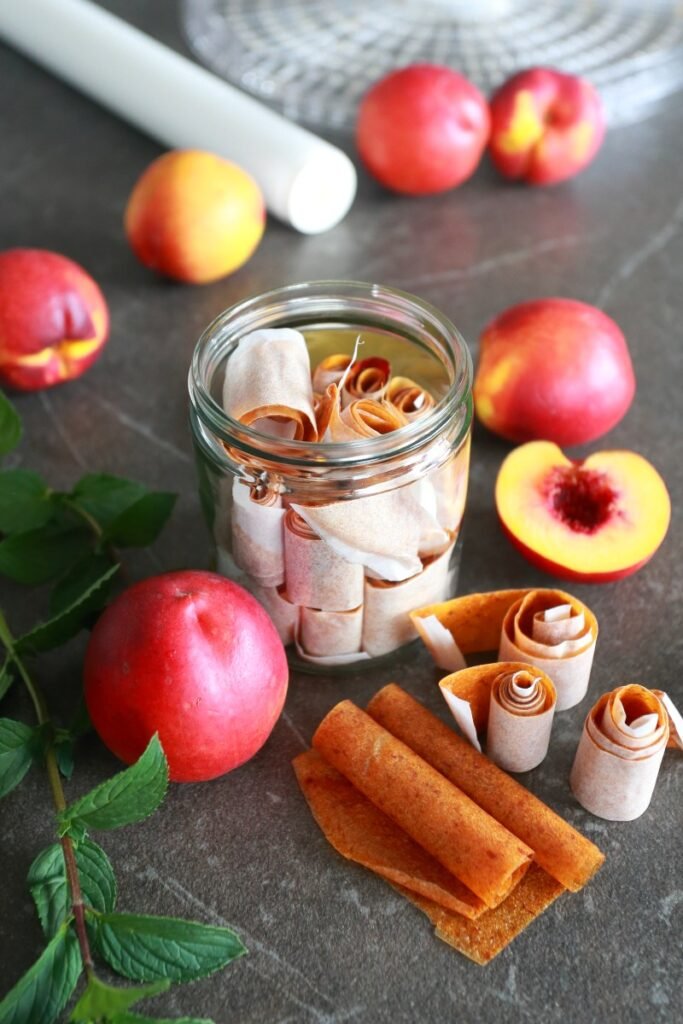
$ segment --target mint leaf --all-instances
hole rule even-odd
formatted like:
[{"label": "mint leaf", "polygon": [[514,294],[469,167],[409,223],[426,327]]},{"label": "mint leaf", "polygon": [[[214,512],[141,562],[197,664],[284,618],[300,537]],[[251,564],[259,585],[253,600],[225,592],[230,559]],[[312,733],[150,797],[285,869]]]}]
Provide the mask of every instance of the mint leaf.
[{"label": "mint leaf", "polygon": [[177,496],[171,493],[161,492],[147,493],[114,520],[107,529],[105,534],[107,539],[114,544],[123,547],[143,547],[153,543],[168,519],[173,509]]},{"label": "mint leaf", "polygon": [[213,1020],[205,1018],[191,1018],[187,1017],[168,1019],[153,1018],[141,1015],[134,1012],[127,1012],[113,1017],[111,1024],[214,1024]]},{"label": "mint leaf", "polygon": [[133,980],[145,982],[165,977],[177,982],[191,981],[205,976],[223,967],[247,951],[234,931],[230,929],[181,919],[143,915],[107,913],[97,917],[96,944],[100,953],[114,971]]},{"label": "mint leaf", "polygon": [[55,754],[59,770],[62,776],[68,780],[72,777],[74,766],[74,746],[73,741],[69,738],[63,738],[60,742],[55,744]]},{"label": "mint leaf", "polygon": [[23,431],[20,417],[16,410],[3,393],[0,391],[0,455],[4,455],[13,450],[20,441]]},{"label": "mint leaf", "polygon": [[135,1003],[145,998],[150,997],[166,990],[171,984],[166,980],[143,986],[123,988],[111,986],[93,976],[88,979],[87,986],[68,1019],[73,1022],[113,1021]]},{"label": "mint leaf", "polygon": [[147,489],[143,485],[127,479],[105,474],[88,474],[79,480],[69,497],[90,514],[103,529],[107,529],[123,512],[147,493]]},{"label": "mint leaf", "polygon": [[44,480],[37,474],[28,470],[14,469],[0,472],[0,532],[8,534],[25,531],[43,526],[49,521],[53,513],[53,507],[50,501],[50,492]]},{"label": "mint leaf", "polygon": [[40,623],[27,633],[18,638],[14,643],[15,650],[19,653],[33,653],[47,650],[60,645],[73,636],[83,627],[85,617],[98,608],[100,588],[105,587],[118,570],[119,565],[112,566],[67,608],[47,621]]},{"label": "mint leaf", "polygon": [[59,814],[59,834],[63,835],[71,832],[74,827],[110,830],[147,818],[162,802],[168,783],[168,768],[167,761],[157,734],[155,734],[142,755],[136,763],[101,784]]},{"label": "mint leaf", "polygon": [[38,731],[18,721],[6,718],[0,718],[0,797],[5,796],[19,784],[31,766],[36,749],[36,743]]},{"label": "mint leaf", "polygon": [[0,1002],[0,1024],[53,1024],[68,1001],[76,985],[82,969],[81,957],[76,935],[64,925],[51,940],[39,958]]},{"label": "mint leaf", "polygon": [[[55,843],[42,850],[29,869],[27,883],[35,904],[41,924],[47,937],[51,937],[71,914],[70,894],[66,875],[63,851],[60,843]],[[85,903],[96,911],[111,912],[115,909],[117,889],[112,866],[104,850],[90,839],[84,839],[75,850],[81,887]]]},{"label": "mint leaf", "polygon": [[[87,591],[104,576],[111,567],[113,561],[105,554],[91,552],[72,566],[56,585],[50,597],[50,615],[55,616],[78,601],[83,593]],[[98,588],[98,610],[105,605],[111,587],[103,585]]]},{"label": "mint leaf", "polygon": [[54,580],[67,570],[74,562],[88,552],[90,545],[89,534],[82,528],[62,528],[49,525],[19,533],[15,533],[0,542],[0,573],[16,582],[28,585],[37,585]]},{"label": "mint leaf", "polygon": [[11,668],[11,662],[8,657],[0,668],[0,700],[5,695],[12,684],[14,680],[13,674]]}]

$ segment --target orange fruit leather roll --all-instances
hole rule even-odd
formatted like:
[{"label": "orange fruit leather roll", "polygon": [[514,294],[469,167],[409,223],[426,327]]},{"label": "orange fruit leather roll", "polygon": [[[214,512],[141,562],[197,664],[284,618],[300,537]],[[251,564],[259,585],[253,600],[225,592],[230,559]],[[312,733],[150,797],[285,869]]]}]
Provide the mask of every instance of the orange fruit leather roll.
[{"label": "orange fruit leather roll", "polygon": [[313,747],[354,786],[489,907],[498,906],[528,869],[533,853],[528,846],[492,817],[413,750],[348,700],[334,707],[322,721],[313,738]]},{"label": "orange fruit leather roll", "polygon": [[441,623],[453,636],[462,654],[498,651],[504,619],[511,605],[528,594],[529,589],[512,589],[492,592],[469,594],[417,609],[410,615],[419,631],[419,620],[432,615],[437,617]]},{"label": "orange fruit leather roll", "polygon": [[381,357],[370,357],[354,362],[346,376],[343,387],[342,405],[346,405],[356,399],[378,399],[382,397],[391,375],[391,368],[389,362]]},{"label": "orange fruit leather roll", "polygon": [[293,764],[299,785],[315,819],[329,843],[344,857],[362,865],[404,889],[420,895],[434,904],[470,919],[477,917],[487,910],[486,905],[361,793],[316,751],[308,751],[294,758]]},{"label": "orange fruit leather roll", "polygon": [[598,848],[524,787],[491,762],[423,706],[395,684],[389,684],[377,693],[367,706],[367,712],[380,725],[408,746],[492,817],[531,848],[537,863],[551,876],[571,891],[579,891],[604,862],[604,856]]}]

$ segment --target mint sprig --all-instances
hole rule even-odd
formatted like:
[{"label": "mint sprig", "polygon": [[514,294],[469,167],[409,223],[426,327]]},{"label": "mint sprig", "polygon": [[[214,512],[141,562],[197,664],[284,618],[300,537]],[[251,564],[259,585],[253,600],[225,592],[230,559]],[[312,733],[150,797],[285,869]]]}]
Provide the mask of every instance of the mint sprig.
[{"label": "mint sprig", "polygon": [[[90,727],[82,706],[68,728],[53,723],[43,694],[29,668],[28,659],[68,641],[101,611],[120,572],[120,548],[152,544],[172,511],[175,495],[150,491],[136,482],[103,474],[87,474],[68,492],[54,491],[38,474],[23,468],[0,471],[0,574],[27,586],[51,585],[47,616],[22,635],[15,636],[0,609],[0,700],[16,680],[23,682],[34,708],[36,725],[0,717],[0,798],[17,787],[33,764],[45,766],[55,809],[55,830],[57,839],[37,855],[26,879],[48,944],[41,955],[0,1002],[0,1024],[55,1024],[83,977],[86,982],[68,1020],[101,1024],[153,1024],[154,1019],[130,1010],[141,1001],[166,990],[172,983],[194,980],[220,969],[247,952],[232,929],[174,918],[116,911],[117,886],[114,870],[104,850],[88,836],[89,829],[106,830],[136,823],[154,812],[162,802],[168,786],[168,766],[159,738],[155,735],[137,761],[72,802],[67,802],[62,781],[73,772],[75,742]],[[0,455],[12,450],[22,437],[21,421],[11,403],[0,393]],[[114,986],[99,978],[93,952],[121,977],[144,984]],[[171,1021],[158,1019],[155,1024],[213,1024],[207,1020],[185,1017]]]}]

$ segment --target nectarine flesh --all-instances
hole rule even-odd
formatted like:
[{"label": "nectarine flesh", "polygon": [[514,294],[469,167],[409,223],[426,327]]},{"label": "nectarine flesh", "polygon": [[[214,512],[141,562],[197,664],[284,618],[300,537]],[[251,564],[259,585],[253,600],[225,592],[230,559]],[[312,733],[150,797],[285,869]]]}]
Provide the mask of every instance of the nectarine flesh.
[{"label": "nectarine flesh", "polygon": [[665,538],[670,518],[670,499],[664,482],[652,465],[636,452],[622,451],[597,452],[579,463],[568,459],[553,442],[535,441],[521,446],[509,454],[500,468],[495,489],[496,506],[504,531],[515,546],[534,564],[558,577],[586,582],[606,582],[630,575],[650,559]]}]

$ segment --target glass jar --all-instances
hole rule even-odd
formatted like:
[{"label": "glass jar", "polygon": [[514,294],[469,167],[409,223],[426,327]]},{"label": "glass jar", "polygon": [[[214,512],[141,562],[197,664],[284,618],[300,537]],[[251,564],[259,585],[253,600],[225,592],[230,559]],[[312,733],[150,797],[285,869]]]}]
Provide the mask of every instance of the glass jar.
[{"label": "glass jar", "polygon": [[[412,295],[374,284],[320,281],[286,287],[249,299],[223,312],[205,331],[196,346],[189,375],[190,419],[198,469],[201,501],[214,543],[217,570],[250,590],[269,612],[296,667],[374,664],[416,638],[409,610],[444,600],[455,592],[460,549],[460,528],[467,488],[472,402],[472,365],[467,347],[455,327],[438,310]],[[408,378],[430,396],[430,406],[397,430],[366,438],[331,443],[270,436],[227,415],[222,406],[223,384],[239,340],[254,330],[287,327],[299,331],[305,338],[312,368],[330,355],[352,356],[357,338],[364,342],[357,358],[377,357],[391,361],[392,374]]]}]

